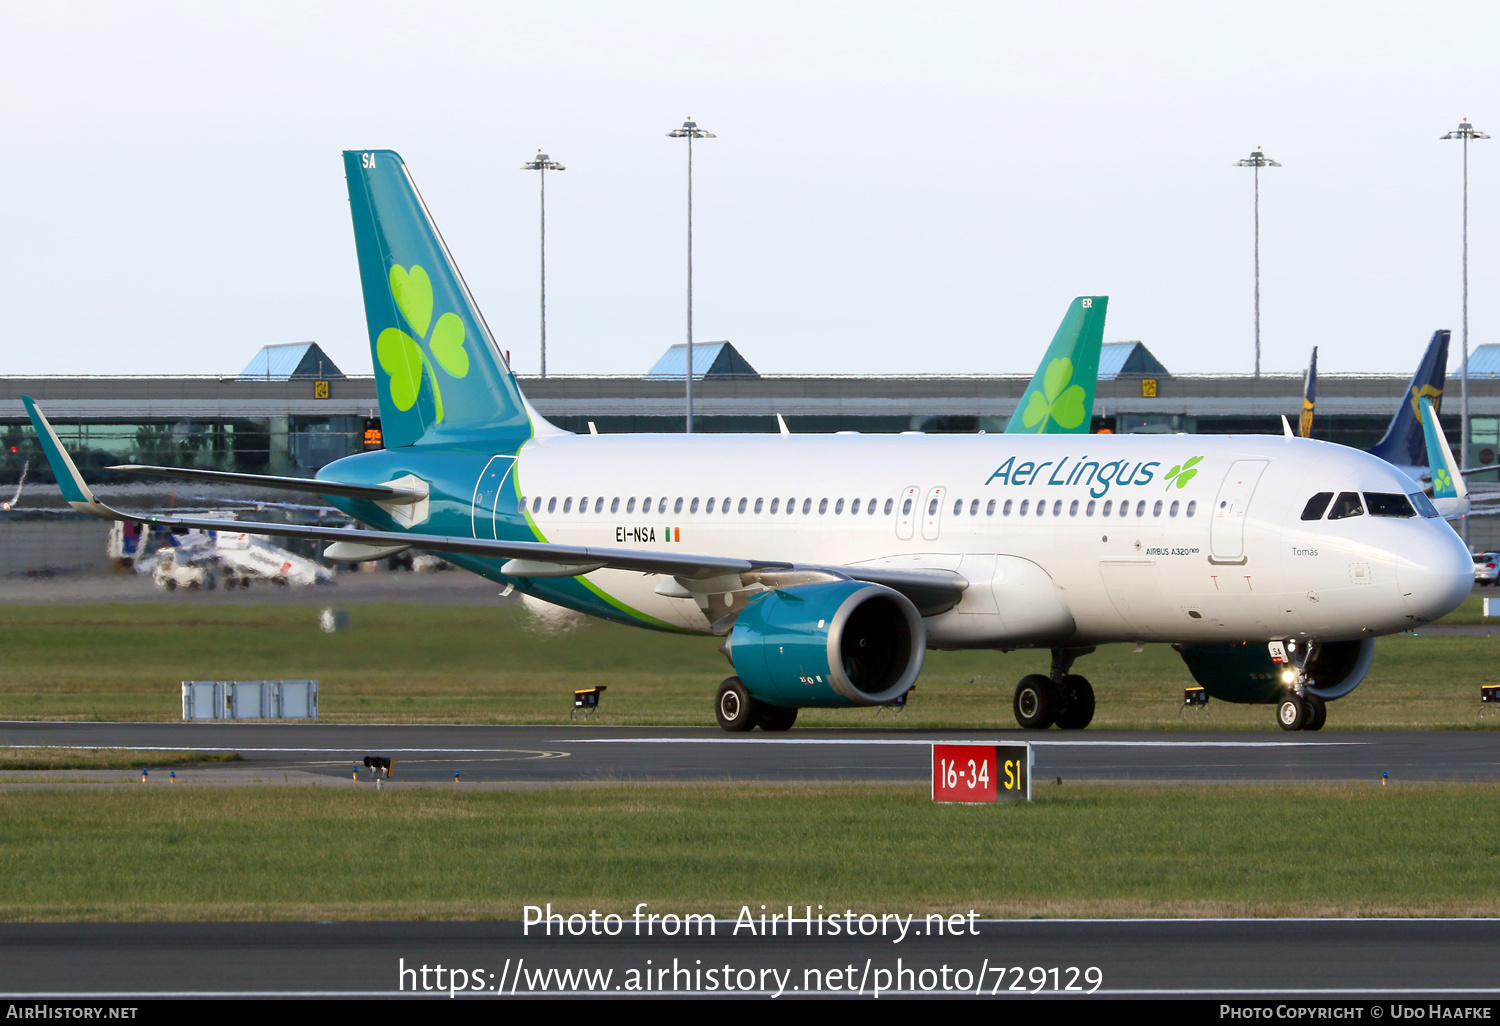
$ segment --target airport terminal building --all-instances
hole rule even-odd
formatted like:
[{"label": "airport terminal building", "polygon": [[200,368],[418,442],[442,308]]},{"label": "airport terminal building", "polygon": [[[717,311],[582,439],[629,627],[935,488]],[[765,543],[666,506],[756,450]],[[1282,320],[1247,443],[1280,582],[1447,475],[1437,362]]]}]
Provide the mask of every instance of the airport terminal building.
[{"label": "airport terminal building", "polygon": [[[30,394],[40,402],[85,475],[101,485],[122,484],[101,468],[123,462],[310,477],[333,460],[382,445],[374,377],[344,374],[314,342],[264,347],[239,374],[220,376],[79,376],[0,378],[0,491],[13,491],[25,470],[27,484],[18,508],[61,505],[19,397]],[[793,433],[1002,432],[1030,379],[1021,375],[761,375],[730,342],[694,345],[696,432],[776,432],[779,414]],[[1301,375],[1173,375],[1140,341],[1105,345],[1092,415],[1095,432],[1281,433],[1281,414],[1296,424],[1303,386]],[[674,346],[642,376],[560,376],[521,378],[523,389],[539,413],[574,432],[681,432],[684,424],[685,346]],[[1363,448],[1378,442],[1408,387],[1407,375],[1321,375],[1313,436]],[[1471,355],[1470,404],[1473,459],[1486,465],[1500,462],[1500,346],[1481,346]],[[1457,375],[1450,371],[1442,422],[1457,452],[1459,431]],[[1500,543],[1500,525],[1478,517],[1470,525],[1474,544],[1488,548]]]}]

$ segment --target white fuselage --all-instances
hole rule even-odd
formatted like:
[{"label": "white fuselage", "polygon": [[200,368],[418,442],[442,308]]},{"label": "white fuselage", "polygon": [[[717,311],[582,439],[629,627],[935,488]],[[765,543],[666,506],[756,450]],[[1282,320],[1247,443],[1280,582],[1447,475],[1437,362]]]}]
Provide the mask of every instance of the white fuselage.
[{"label": "white fuselage", "polygon": [[[827,566],[854,565],[956,571],[970,582],[959,606],[927,619],[929,643],[938,647],[1000,647],[1144,640],[1213,642],[1301,637],[1335,641],[1396,632],[1443,616],[1468,594],[1473,566],[1463,543],[1442,519],[1364,515],[1306,521],[1300,515],[1315,492],[1414,493],[1417,485],[1379,458],[1334,443],[1269,436],[1000,435],[965,436],[563,435],[535,438],[522,449],[516,469],[519,490],[540,533],[550,542],[612,548],[658,549]],[[698,605],[654,576],[604,569],[588,576],[593,585],[630,609],[679,627],[706,631],[709,625]]]}]

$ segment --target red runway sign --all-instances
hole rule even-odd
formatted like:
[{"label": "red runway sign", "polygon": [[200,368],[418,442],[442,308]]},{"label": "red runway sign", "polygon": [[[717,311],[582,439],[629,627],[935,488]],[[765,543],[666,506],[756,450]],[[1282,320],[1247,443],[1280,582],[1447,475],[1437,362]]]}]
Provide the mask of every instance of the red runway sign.
[{"label": "red runway sign", "polygon": [[994,803],[1001,800],[1030,800],[1030,746],[1026,743],[988,744],[980,743],[932,744],[932,801],[944,803]]}]

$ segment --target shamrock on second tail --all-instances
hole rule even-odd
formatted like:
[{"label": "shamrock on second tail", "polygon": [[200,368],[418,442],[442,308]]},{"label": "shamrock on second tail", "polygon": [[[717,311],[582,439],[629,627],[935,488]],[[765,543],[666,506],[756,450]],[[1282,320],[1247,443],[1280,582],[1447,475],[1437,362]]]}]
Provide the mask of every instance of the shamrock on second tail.
[{"label": "shamrock on second tail", "polygon": [[1031,391],[1021,421],[1027,429],[1035,427],[1038,433],[1044,432],[1048,416],[1063,428],[1071,430],[1082,424],[1088,412],[1084,408],[1085,388],[1076,384],[1071,384],[1074,368],[1070,357],[1061,357],[1050,362],[1044,376],[1042,391]]}]

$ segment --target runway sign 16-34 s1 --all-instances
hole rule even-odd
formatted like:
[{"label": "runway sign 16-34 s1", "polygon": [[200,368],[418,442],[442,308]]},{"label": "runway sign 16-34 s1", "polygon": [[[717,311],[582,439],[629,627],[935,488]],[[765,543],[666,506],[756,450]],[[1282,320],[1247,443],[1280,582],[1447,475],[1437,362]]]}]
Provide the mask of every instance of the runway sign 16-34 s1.
[{"label": "runway sign 16-34 s1", "polygon": [[994,803],[1000,801],[1031,800],[1031,768],[1030,745],[1026,743],[989,744],[982,743],[932,744],[932,800],[943,803]]}]

